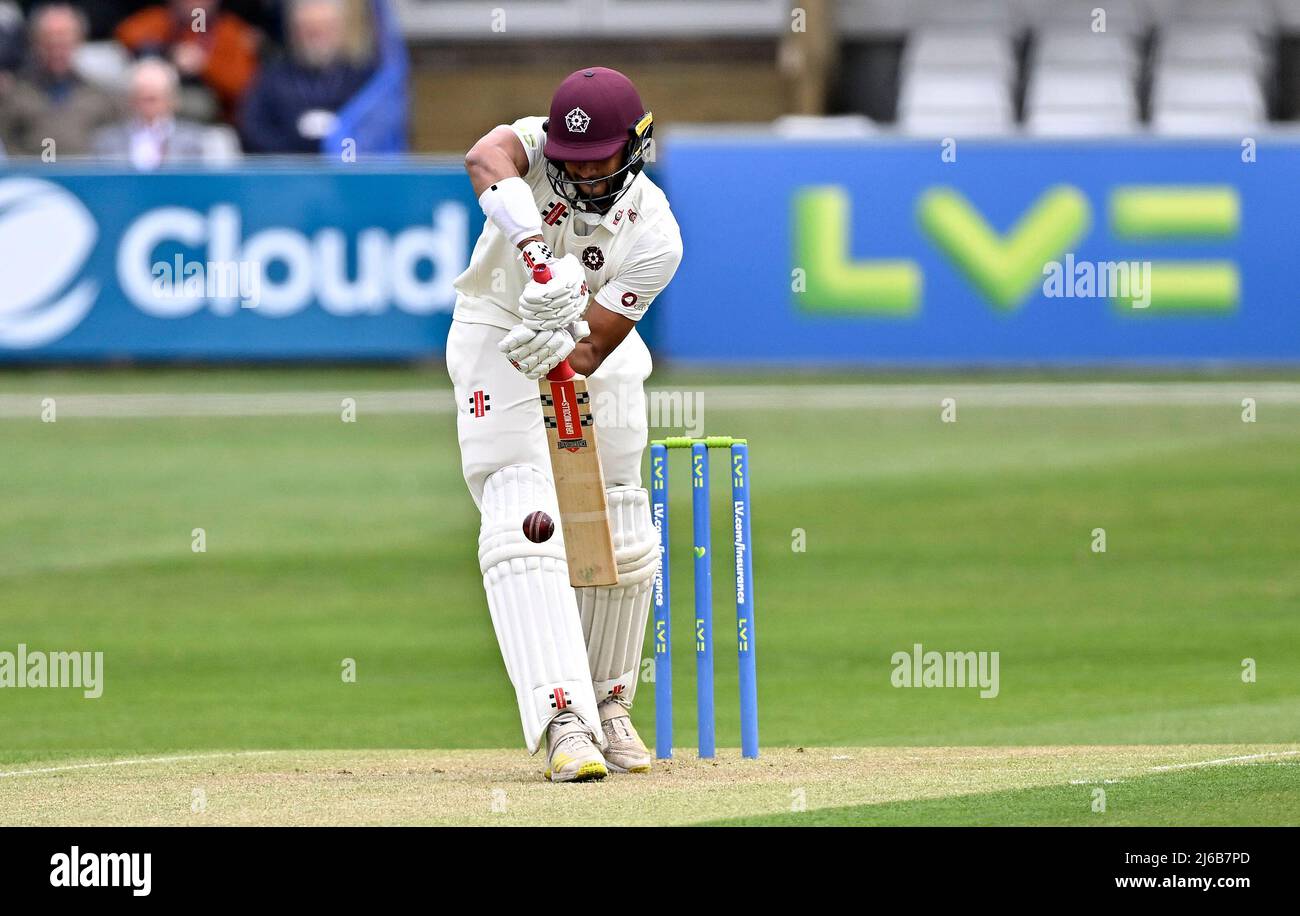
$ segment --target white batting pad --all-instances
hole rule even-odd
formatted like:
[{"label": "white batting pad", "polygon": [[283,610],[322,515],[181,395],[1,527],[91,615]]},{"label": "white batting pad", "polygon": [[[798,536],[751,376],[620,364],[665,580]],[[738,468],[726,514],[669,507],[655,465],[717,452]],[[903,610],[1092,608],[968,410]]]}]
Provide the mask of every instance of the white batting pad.
[{"label": "white batting pad", "polygon": [[[534,466],[511,465],[488,476],[483,491],[479,559],[492,620],[506,668],[516,693],[526,744],[530,753],[536,752],[549,722],[558,712],[571,711],[582,719],[602,747],[604,740],[591,683],[577,603],[569,579],[554,489],[548,476]],[[522,523],[527,515],[540,508],[557,521],[555,534],[546,542],[535,544],[523,536]]]},{"label": "white batting pad", "polygon": [[598,702],[613,697],[629,708],[634,696],[652,593],[653,581],[659,559],[658,540],[651,519],[648,494],[644,488],[620,486],[607,489],[607,501],[618,572],[618,585],[576,589],[594,693]]}]

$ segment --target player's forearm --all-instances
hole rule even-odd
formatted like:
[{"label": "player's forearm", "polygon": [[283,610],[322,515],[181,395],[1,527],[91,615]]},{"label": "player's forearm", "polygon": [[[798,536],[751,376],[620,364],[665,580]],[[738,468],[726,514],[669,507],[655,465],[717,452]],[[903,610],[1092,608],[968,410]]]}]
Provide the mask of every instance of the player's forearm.
[{"label": "player's forearm", "polygon": [[493,184],[510,177],[521,177],[519,171],[508,152],[493,144],[479,142],[465,156],[465,169],[470,179],[476,195],[480,195]]},{"label": "player's forearm", "polygon": [[585,376],[590,376],[623,341],[634,327],[634,322],[626,317],[609,311],[598,304],[593,299],[588,307],[585,318],[590,334],[578,342],[568,361],[575,371]]},{"label": "player's forearm", "polygon": [[587,339],[579,341],[574,351],[568,358],[570,366],[578,373],[584,376],[590,376],[601,364],[607,355],[597,343]]},{"label": "player's forearm", "polygon": [[465,157],[465,167],[475,193],[487,218],[495,224],[517,248],[522,249],[531,242],[543,240],[540,215],[524,177],[528,172],[529,160],[521,142],[510,128],[502,126],[495,129],[474,144]]}]

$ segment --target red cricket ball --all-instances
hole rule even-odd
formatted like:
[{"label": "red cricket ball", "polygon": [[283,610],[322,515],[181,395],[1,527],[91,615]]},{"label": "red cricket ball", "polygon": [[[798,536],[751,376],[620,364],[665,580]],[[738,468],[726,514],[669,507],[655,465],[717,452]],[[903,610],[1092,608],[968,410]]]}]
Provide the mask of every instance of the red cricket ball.
[{"label": "red cricket ball", "polygon": [[554,532],[554,523],[551,517],[545,512],[539,510],[531,513],[525,518],[522,528],[525,535],[531,542],[538,543],[548,541]]}]

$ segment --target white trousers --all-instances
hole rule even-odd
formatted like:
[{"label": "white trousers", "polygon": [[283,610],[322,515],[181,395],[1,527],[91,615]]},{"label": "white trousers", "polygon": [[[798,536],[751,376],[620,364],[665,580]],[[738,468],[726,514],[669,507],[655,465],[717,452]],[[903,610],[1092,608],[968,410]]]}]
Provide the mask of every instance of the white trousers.
[{"label": "white trousers", "polygon": [[600,744],[605,743],[596,703],[611,697],[629,706],[634,695],[650,595],[650,581],[658,558],[640,468],[647,437],[644,383],[651,369],[651,356],[635,329],[587,381],[609,502],[620,580],[617,586],[572,590],[559,536],[539,545],[527,541],[522,534],[522,519],[534,509],[548,510],[559,524],[537,382],[520,374],[496,347],[506,332],[490,325],[452,322],[446,358],[455,393],[463,476],[482,515],[479,556],[488,604],[506,668],[516,692],[526,745],[531,752],[539,748],[550,720],[565,711],[577,714]]}]

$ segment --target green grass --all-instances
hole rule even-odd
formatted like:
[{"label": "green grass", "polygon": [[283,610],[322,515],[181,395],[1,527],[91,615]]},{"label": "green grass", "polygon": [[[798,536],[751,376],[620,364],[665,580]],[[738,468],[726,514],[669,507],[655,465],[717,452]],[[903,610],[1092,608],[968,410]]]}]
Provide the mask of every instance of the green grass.
[{"label": "green grass", "polygon": [[[736,411],[709,408],[707,377],[679,375],[673,383],[704,391],[707,429],[751,438],[760,702],[765,746],[1261,743],[1293,741],[1300,714],[1300,461],[1300,408],[1263,404],[1258,424],[1243,424],[1236,406],[961,408],[959,423],[942,424],[935,409]],[[1,764],[76,754],[138,755],[196,748],[474,748],[518,746],[520,726],[484,602],[476,556],[478,519],[462,482],[452,415],[365,415],[352,425],[332,417],[0,420],[0,648],[103,650],[108,685],[93,703],[70,691],[0,690]],[[21,373],[0,375],[0,393],[334,391],[447,386],[440,367],[420,369]],[[1000,652],[1000,695],[984,701],[973,690],[892,688],[890,655],[920,642],[928,649]],[[689,512],[684,463],[677,463],[673,509],[678,745],[691,743],[694,725]],[[715,573],[719,744],[739,743],[730,604],[722,559]],[[635,716],[648,742],[653,738],[651,685],[645,684]],[[714,544],[724,554],[729,513],[716,508]],[[1258,665],[1257,683],[1242,683],[1241,664],[1248,657]],[[1089,550],[1096,527],[1107,529],[1107,553]],[[207,553],[190,551],[195,527],[206,529]],[[357,683],[339,678],[343,659],[357,661]],[[725,499],[725,468],[715,466],[715,501]],[[795,528],[806,532],[806,551],[792,550]]]},{"label": "green grass", "polygon": [[1247,765],[1209,767],[1103,783],[1040,786],[1032,788],[830,808],[710,821],[701,826],[1237,826],[1297,826],[1300,822],[1300,784],[1295,763],[1260,763]]}]

